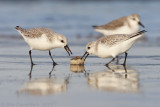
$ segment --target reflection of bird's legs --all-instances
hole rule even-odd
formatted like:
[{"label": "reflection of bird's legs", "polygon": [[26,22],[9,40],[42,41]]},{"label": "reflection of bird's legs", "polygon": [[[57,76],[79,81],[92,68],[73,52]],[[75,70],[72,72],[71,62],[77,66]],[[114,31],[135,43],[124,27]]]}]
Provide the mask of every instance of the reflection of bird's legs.
[{"label": "reflection of bird's legs", "polygon": [[66,76],[65,83],[68,84],[69,84],[70,74],[67,78]]},{"label": "reflection of bird's legs", "polygon": [[125,65],[123,65],[125,72],[125,78],[127,78],[127,70]]},{"label": "reflection of bird's legs", "polygon": [[51,77],[51,73],[53,72],[54,68],[56,65],[54,65],[53,64],[52,69],[49,73],[49,77]]},{"label": "reflection of bird's legs", "polygon": [[84,73],[85,77],[89,75],[89,73],[87,73],[87,72],[84,68]]},{"label": "reflection of bird's legs", "polygon": [[31,66],[29,76],[30,80],[32,76],[32,70],[34,65],[32,63]]},{"label": "reflection of bird's legs", "polygon": [[109,65],[106,65],[107,68],[113,72],[115,72],[115,70],[110,68]]}]

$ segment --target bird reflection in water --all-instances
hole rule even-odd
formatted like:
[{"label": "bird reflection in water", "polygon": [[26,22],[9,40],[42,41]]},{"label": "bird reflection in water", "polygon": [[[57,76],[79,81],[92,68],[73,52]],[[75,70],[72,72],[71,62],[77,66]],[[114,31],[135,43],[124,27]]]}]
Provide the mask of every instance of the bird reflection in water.
[{"label": "bird reflection in water", "polygon": [[138,74],[136,70],[130,69],[126,69],[126,67],[122,65],[115,65],[111,67],[109,67],[109,70],[102,72],[90,73],[87,77],[87,81],[90,87],[94,88],[98,88],[100,90],[112,92],[132,92],[134,93],[139,91],[139,85]]},{"label": "bird reflection in water", "polygon": [[[31,65],[30,71],[29,74],[28,73],[30,80],[32,77],[32,72],[34,65]],[[49,77],[51,77],[51,75],[56,65],[54,65],[53,64],[52,69],[49,73]]]},{"label": "bird reflection in water", "polygon": [[[54,67],[53,67],[48,78],[31,78],[31,74],[30,77],[30,78],[28,82],[24,83],[23,89],[22,87],[18,92],[20,94],[38,95],[50,95],[52,94],[66,92],[67,90],[67,86],[69,82],[69,76],[65,77],[56,77],[56,75],[53,77],[51,77],[51,72],[53,71]],[[32,73],[33,66],[31,67],[31,71]]]}]

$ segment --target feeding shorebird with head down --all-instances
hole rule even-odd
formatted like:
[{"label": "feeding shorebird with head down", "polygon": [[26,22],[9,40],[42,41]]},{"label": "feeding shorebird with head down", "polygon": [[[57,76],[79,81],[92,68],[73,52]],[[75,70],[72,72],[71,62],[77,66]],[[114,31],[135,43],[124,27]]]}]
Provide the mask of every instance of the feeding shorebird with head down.
[{"label": "feeding shorebird with head down", "polygon": [[113,59],[105,65],[107,66],[113,61],[115,60],[115,57],[121,54],[125,53],[125,59],[123,65],[125,66],[126,64],[127,54],[128,56],[127,52],[132,46],[135,42],[136,40],[143,36],[146,31],[144,30],[137,33],[131,34],[118,34],[106,36],[102,37],[96,41],[91,42],[87,44],[86,49],[86,50],[85,54],[81,57],[85,59],[87,58],[89,54],[92,54],[97,56],[101,58],[108,58],[112,57]]},{"label": "feeding shorebird with head down", "polygon": [[31,51],[34,50],[49,51],[50,58],[52,59],[53,65],[57,65],[56,64],[53,59],[51,54],[50,50],[56,48],[64,48],[68,53],[70,57],[70,53],[71,55],[72,53],[67,44],[67,39],[64,35],[60,34],[59,34],[48,28],[36,28],[28,29],[24,29],[18,26],[16,26],[15,29],[21,34],[24,39],[28,44],[30,47],[29,53],[30,57],[31,65],[35,65],[34,64],[32,60],[32,58]]}]

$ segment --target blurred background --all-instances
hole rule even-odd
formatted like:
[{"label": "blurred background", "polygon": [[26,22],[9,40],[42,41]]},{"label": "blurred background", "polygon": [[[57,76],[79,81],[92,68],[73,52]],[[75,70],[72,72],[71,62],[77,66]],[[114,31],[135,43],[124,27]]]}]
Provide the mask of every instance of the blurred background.
[{"label": "blurred background", "polygon": [[[159,101],[160,97],[160,87],[159,83],[160,77],[160,33],[160,0],[80,0],[0,0],[0,77],[0,107],[77,107],[107,107],[105,106],[114,107],[136,107],[137,105],[141,107],[159,107],[160,103]],[[110,59],[104,59],[92,56],[86,60],[85,65],[81,67],[71,66],[69,60],[75,56],[82,56],[85,51],[85,45],[89,42],[97,38],[101,35],[93,30],[92,26],[105,24],[113,20],[123,16],[127,16],[135,12],[141,16],[141,22],[145,25],[144,29],[148,31],[142,40],[145,42],[137,42],[129,52],[127,60],[127,74],[123,67],[117,66],[110,66],[116,71],[114,72],[104,66]],[[52,50],[52,55],[55,61],[59,64],[54,68],[47,52],[45,51],[33,51],[33,60],[37,65],[33,67],[33,71],[31,76],[28,75],[32,70],[28,53],[29,48],[20,35],[14,28],[16,26],[20,26],[27,29],[37,27],[48,27],[59,33],[63,34],[68,37],[69,45],[73,53],[73,55],[69,57],[66,51],[60,48]],[[119,62],[123,62],[123,56],[122,55]],[[48,74],[52,72],[51,76]]]},{"label": "blurred background", "polygon": [[138,13],[141,17],[141,22],[145,25],[145,29],[148,31],[145,40],[149,40],[151,42],[160,40],[160,36],[158,31],[160,31],[160,16],[159,12],[160,8],[160,4],[159,0],[93,0],[95,1],[89,0],[1,0],[0,3],[0,38],[19,38],[20,36],[14,27],[18,25],[24,28],[43,27],[47,27],[52,29],[58,33],[61,33],[65,35],[69,38],[80,38],[85,37],[89,38],[93,37],[97,37],[100,33],[97,33],[93,30],[92,25],[100,25],[105,24],[115,19],[123,16],[127,16],[133,13]]}]

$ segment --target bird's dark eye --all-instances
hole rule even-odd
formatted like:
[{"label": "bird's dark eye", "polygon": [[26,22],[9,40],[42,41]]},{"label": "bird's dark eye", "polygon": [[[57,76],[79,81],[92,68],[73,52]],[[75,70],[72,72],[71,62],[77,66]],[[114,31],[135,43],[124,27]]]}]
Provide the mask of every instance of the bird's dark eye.
[{"label": "bird's dark eye", "polygon": [[61,40],[62,43],[65,43],[63,42],[65,41]]},{"label": "bird's dark eye", "polygon": [[134,17],[133,20],[136,20]]},{"label": "bird's dark eye", "polygon": [[87,48],[90,49],[90,47]]}]

